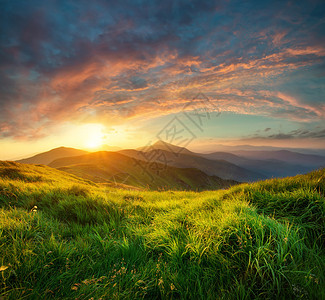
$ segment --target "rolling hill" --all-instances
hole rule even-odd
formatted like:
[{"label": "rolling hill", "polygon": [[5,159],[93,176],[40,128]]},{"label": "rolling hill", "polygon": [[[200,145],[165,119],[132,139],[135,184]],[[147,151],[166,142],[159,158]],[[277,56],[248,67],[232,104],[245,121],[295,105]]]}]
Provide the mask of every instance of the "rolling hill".
[{"label": "rolling hill", "polygon": [[66,157],[70,157],[82,155],[88,153],[87,151],[71,148],[63,147],[59,147],[43,153],[38,154],[29,158],[18,160],[17,161],[18,163],[35,164],[43,164],[47,165],[56,159]]},{"label": "rolling hill", "polygon": [[210,176],[199,170],[194,168],[179,168],[167,166],[159,163],[151,162],[147,162],[129,157],[120,153],[114,152],[101,151],[80,156],[68,157],[55,160],[48,165],[58,169],[93,181],[102,183],[115,182],[143,188],[158,189],[176,189],[197,190],[216,189],[228,187],[238,183],[233,180],[225,180],[215,176]]},{"label": "rolling hill", "polygon": [[226,299],[325,299],[325,230],[325,170],[315,171],[305,175],[238,185],[226,190],[197,192],[189,191],[159,191],[129,190],[104,186],[49,167],[0,161],[0,258],[0,298],[9,299]]},{"label": "rolling hill", "polygon": [[159,142],[154,144],[149,148],[147,148],[145,152],[131,149],[122,150],[118,152],[140,160],[155,161],[179,168],[196,168],[211,176],[217,176],[224,179],[230,179],[242,182],[247,182],[259,180],[267,178],[264,175],[245,169],[227,161],[223,160],[208,159],[200,156],[200,154],[191,152],[187,149],[164,143]]}]

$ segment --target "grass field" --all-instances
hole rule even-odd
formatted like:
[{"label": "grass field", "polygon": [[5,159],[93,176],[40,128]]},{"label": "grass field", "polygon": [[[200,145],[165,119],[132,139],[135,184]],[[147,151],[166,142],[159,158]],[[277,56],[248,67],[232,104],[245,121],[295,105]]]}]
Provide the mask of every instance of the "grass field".
[{"label": "grass field", "polygon": [[325,185],[325,170],[315,171],[306,175],[235,186],[227,190],[198,192],[178,191],[145,191],[121,189],[103,186],[45,166],[34,166],[0,161],[0,274],[1,278],[0,298],[11,299],[215,299],[325,299],[325,248],[324,237],[325,205],[324,201]]}]

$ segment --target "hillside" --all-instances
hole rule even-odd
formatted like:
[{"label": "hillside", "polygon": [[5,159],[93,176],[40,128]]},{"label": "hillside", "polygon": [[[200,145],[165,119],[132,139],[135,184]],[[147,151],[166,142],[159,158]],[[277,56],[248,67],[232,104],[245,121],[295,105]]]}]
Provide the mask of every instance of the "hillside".
[{"label": "hillside", "polygon": [[43,164],[47,165],[53,161],[53,160],[65,157],[79,156],[88,153],[87,151],[71,148],[63,147],[59,147],[43,153],[38,154],[29,158],[18,160],[17,161],[18,163],[35,164]]},{"label": "hillside", "polygon": [[[217,176],[224,179],[230,179],[242,182],[248,182],[267,178],[266,176],[240,167],[234,164],[224,160],[209,159],[202,157],[198,154],[187,151],[172,152],[155,147],[154,150],[143,152],[131,149],[118,151],[118,152],[136,159],[145,160],[147,157],[149,161],[163,162],[171,166],[179,168],[196,168],[211,176]],[[160,150],[156,153],[156,149]]]},{"label": "hillside", "polygon": [[324,231],[325,209],[324,204],[325,182],[325,170],[315,171],[306,175],[239,185],[224,191],[186,192],[167,191],[163,192],[135,191],[105,187],[46,166],[23,165],[11,162],[0,162],[0,246],[1,267],[0,297],[6,299],[172,299],[324,299],[325,267]]},{"label": "hillside", "polygon": [[238,183],[233,180],[225,180],[215,176],[210,176],[197,169],[191,168],[180,168],[170,167],[163,164],[142,161],[131,158],[120,153],[112,152],[103,151],[79,156],[58,159],[49,164],[50,166],[72,174],[100,183],[115,182],[143,188],[158,189],[201,190],[225,188]]}]

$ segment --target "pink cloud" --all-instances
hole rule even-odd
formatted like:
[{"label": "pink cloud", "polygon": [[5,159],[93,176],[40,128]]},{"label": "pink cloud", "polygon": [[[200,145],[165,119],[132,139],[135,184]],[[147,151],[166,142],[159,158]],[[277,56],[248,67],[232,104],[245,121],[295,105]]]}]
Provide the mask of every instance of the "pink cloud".
[{"label": "pink cloud", "polygon": [[[239,113],[270,115],[308,121],[313,114],[320,118],[325,118],[324,105],[315,106],[303,103],[290,95],[278,91],[256,90],[249,87],[256,84],[263,86],[264,82],[286,71],[297,69],[315,63],[311,60],[287,61],[287,58],[299,57],[305,55],[313,55],[319,57],[325,56],[325,49],[320,47],[307,47],[298,49],[291,48],[257,59],[245,60],[240,58],[229,63],[224,63],[214,66],[199,58],[190,56],[180,57],[178,53],[174,51],[162,50],[159,55],[151,56],[144,60],[132,56],[128,58],[107,56],[99,53],[92,58],[83,62],[62,68],[52,75],[50,79],[32,87],[26,78],[19,81],[20,99],[17,106],[9,108],[9,115],[15,118],[14,122],[5,122],[1,125],[6,129],[2,132],[10,132],[18,137],[39,137],[41,132],[63,120],[68,120],[78,122],[96,118],[105,122],[109,113],[114,115],[109,121],[114,122],[120,122],[124,119],[141,118],[154,118],[158,116],[181,111],[185,103],[190,100],[199,90],[203,90],[223,111],[231,111]],[[116,77],[123,75],[122,79],[127,79],[134,74],[143,74],[148,82],[145,87],[134,88],[122,87]],[[37,90],[37,97],[29,104],[25,102],[27,94],[31,94],[31,88]],[[273,36],[275,43],[280,42],[285,35],[284,31]],[[29,126],[30,121],[40,127],[35,129]],[[292,108],[297,110],[296,116],[289,112]],[[22,78],[27,77],[29,73],[26,68],[26,74],[22,74]],[[113,101],[116,96],[122,97],[119,101]],[[198,71],[193,71],[190,67],[195,67]],[[17,133],[18,127],[23,134]],[[274,98],[281,99],[275,103]]]}]

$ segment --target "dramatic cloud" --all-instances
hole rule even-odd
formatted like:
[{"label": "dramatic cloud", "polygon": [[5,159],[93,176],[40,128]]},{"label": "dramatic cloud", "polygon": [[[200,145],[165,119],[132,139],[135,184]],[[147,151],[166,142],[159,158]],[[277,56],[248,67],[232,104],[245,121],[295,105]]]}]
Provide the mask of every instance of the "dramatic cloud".
[{"label": "dramatic cloud", "polygon": [[[293,1],[181,1],[64,1],[32,1],[2,1],[0,5],[0,121],[0,136],[24,139],[38,139],[48,132],[50,128],[61,122],[86,122],[97,121],[111,125],[139,118],[149,119],[180,111],[200,90],[222,111],[292,120],[298,122],[323,122],[325,118],[325,38],[325,5],[323,1],[315,1],[300,3]],[[323,132],[290,132],[286,138],[297,137],[322,137]],[[271,128],[265,128],[265,133],[272,133]],[[282,138],[271,134],[268,138]]]}]

